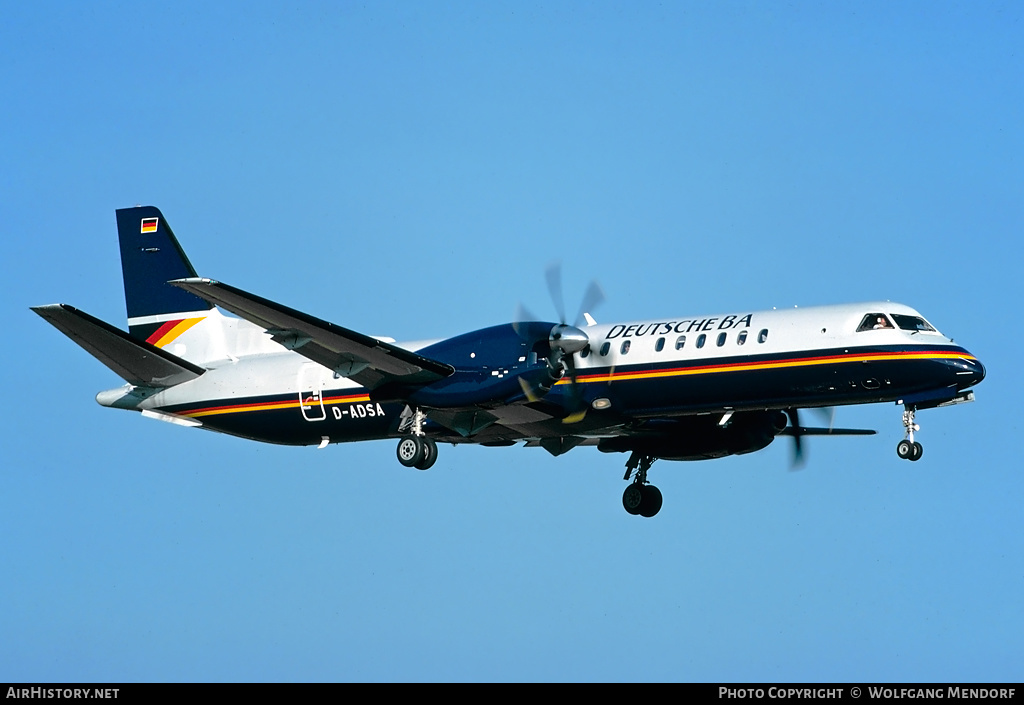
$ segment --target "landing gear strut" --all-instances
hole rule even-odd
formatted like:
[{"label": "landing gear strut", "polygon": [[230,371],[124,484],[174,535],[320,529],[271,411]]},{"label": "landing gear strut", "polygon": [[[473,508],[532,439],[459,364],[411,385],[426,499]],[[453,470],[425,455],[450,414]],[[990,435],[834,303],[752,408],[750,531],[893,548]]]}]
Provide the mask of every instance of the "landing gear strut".
[{"label": "landing gear strut", "polygon": [[913,461],[919,460],[923,453],[923,449],[922,445],[914,440],[914,436],[915,432],[920,430],[920,426],[915,423],[915,407],[907,404],[903,413],[903,423],[905,431],[905,438],[897,446],[897,455],[902,459],[907,459]]},{"label": "landing gear strut", "polygon": [[412,413],[412,433],[401,438],[397,447],[397,456],[399,461],[403,466],[416,468],[420,470],[427,470],[435,463],[438,453],[436,443],[424,434],[422,427],[426,415],[418,409]]},{"label": "landing gear strut", "polygon": [[656,486],[648,484],[647,473],[656,458],[633,451],[627,461],[624,479],[628,481],[635,471],[633,480],[623,493],[623,505],[628,514],[648,517],[653,517],[661,510],[663,498],[661,493]]}]

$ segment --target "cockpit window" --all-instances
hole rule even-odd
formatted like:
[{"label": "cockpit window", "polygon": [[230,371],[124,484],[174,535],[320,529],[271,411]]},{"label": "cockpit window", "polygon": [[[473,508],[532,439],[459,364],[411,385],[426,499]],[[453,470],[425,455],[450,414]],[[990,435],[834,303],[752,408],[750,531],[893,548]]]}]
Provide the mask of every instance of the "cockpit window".
[{"label": "cockpit window", "polygon": [[935,332],[935,329],[922,318],[914,316],[897,314],[890,314],[893,319],[901,330],[916,331],[926,331]]},{"label": "cockpit window", "polygon": [[894,329],[893,325],[883,313],[868,313],[863,319],[860,325],[857,329],[858,332],[870,330],[889,329]]}]

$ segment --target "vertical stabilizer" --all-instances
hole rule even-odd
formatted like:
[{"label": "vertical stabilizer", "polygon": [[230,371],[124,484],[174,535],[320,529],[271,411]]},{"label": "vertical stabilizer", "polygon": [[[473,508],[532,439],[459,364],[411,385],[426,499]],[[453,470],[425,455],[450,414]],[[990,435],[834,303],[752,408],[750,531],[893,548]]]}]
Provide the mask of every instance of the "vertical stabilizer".
[{"label": "vertical stabilizer", "polygon": [[133,337],[161,347],[207,316],[213,305],[195,295],[166,283],[170,280],[197,276],[195,271],[159,209],[151,205],[117,210],[116,214],[129,330]]}]

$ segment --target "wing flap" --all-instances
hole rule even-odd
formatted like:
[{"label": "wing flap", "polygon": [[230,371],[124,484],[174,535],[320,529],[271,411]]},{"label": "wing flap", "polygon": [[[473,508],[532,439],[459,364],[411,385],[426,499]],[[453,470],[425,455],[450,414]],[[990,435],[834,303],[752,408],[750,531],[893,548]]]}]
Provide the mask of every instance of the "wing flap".
[{"label": "wing flap", "polygon": [[452,367],[374,338],[328,322],[217,281],[201,278],[187,278],[169,282],[266,329],[276,342],[372,390],[386,383],[417,385],[427,384],[454,374]]},{"label": "wing flap", "polygon": [[139,341],[120,329],[66,304],[54,304],[31,308],[38,314],[126,381],[132,385],[163,388],[189,381],[202,375],[206,370],[143,341]]}]

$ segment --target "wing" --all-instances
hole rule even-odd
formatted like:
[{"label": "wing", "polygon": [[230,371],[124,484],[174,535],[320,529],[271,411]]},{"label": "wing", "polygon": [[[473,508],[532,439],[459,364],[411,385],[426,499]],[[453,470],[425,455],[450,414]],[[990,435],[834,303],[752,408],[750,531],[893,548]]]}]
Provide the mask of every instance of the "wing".
[{"label": "wing", "polygon": [[413,385],[429,384],[455,373],[451,366],[328,322],[217,281],[203,278],[187,278],[169,282],[266,329],[276,342],[372,390],[386,383]]},{"label": "wing", "polygon": [[206,370],[143,341],[139,341],[120,329],[66,304],[53,304],[31,308],[38,314],[117,374],[132,385],[152,387],[168,387],[194,379],[203,374]]},{"label": "wing", "polygon": [[794,427],[789,426],[779,432],[779,435],[796,436],[853,436],[874,435],[877,433],[875,430],[867,429],[829,428]]}]

